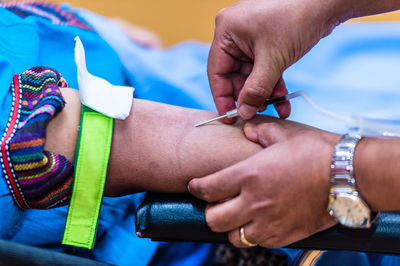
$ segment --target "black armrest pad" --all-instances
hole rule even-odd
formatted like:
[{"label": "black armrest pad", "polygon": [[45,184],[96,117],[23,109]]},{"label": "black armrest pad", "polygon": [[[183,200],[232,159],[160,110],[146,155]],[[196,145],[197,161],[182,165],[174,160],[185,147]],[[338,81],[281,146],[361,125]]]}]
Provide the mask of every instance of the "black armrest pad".
[{"label": "black armrest pad", "polygon": [[[210,230],[205,221],[204,211],[206,203],[186,194],[170,194],[148,193],[138,209],[136,220],[136,230],[138,236],[151,239],[157,241],[193,241],[223,243],[228,243],[227,233],[215,233]],[[316,234],[308,238],[292,244],[289,248],[300,248],[330,250],[347,250],[391,254],[400,254],[400,213],[381,213],[373,227],[369,229],[349,229],[339,226],[335,226],[325,231]]]}]

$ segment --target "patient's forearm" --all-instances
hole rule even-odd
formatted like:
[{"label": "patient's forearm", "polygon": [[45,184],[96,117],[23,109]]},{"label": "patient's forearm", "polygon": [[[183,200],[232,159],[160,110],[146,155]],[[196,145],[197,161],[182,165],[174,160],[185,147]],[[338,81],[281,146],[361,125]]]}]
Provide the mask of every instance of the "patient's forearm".
[{"label": "patient's forearm", "polygon": [[131,115],[124,121],[115,121],[115,125],[109,170],[109,177],[107,181],[107,194],[118,194],[141,190],[147,190],[169,192],[181,192],[186,191],[187,182],[194,177],[200,177],[217,171],[248,157],[261,149],[258,145],[247,140],[242,131],[242,125],[228,126],[217,122],[211,125],[195,128],[193,124],[214,117],[215,113],[179,107],[135,99]]},{"label": "patient's forearm", "polygon": [[[143,100],[135,99],[130,116],[125,120],[115,120],[113,138],[105,194],[115,196],[140,191],[185,192],[187,183],[191,178],[204,176],[224,168],[250,156],[262,148],[258,145],[247,140],[243,134],[240,122],[234,126],[230,126],[217,122],[210,125],[194,128],[195,123],[214,117],[215,113],[157,103]],[[63,89],[63,95],[66,101],[66,106],[61,113],[51,120],[47,128],[46,149],[62,154],[72,161],[74,154],[78,132],[80,103],[77,92],[70,89]]]}]

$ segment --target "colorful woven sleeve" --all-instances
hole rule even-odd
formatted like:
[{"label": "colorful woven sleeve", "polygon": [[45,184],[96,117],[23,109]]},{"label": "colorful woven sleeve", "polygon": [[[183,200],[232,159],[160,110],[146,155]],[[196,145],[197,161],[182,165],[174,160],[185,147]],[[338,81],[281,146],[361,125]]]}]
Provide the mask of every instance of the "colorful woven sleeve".
[{"label": "colorful woven sleeve", "polygon": [[54,24],[70,26],[78,27],[87,30],[92,30],[90,26],[89,26],[66,8],[61,5],[47,1],[27,0],[22,1],[0,1],[0,8],[5,8],[9,10],[19,16],[24,18],[30,16],[35,16],[40,17],[44,19],[49,20]]},{"label": "colorful woven sleeve", "polygon": [[13,96],[13,103],[8,123],[1,141],[1,166],[11,192],[17,205],[23,209],[31,208],[46,209],[66,205],[70,198],[74,170],[73,165],[62,155],[44,150],[47,122],[63,109],[65,103],[59,88],[69,86],[57,71],[43,67],[36,67],[26,71],[22,74],[14,76],[11,88]]}]

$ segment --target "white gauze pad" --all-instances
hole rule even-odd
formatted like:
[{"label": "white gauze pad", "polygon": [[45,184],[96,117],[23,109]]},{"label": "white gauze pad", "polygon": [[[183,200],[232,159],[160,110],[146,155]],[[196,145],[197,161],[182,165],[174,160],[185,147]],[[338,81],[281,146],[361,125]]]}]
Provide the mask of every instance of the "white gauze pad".
[{"label": "white gauze pad", "polygon": [[81,103],[94,110],[112,118],[124,120],[129,115],[133,100],[133,96],[134,88],[125,86],[116,86],[101,78],[94,76],[87,71],[86,64],[84,47],[79,37],[75,36],[75,61],[77,68],[77,76],[79,88],[79,92]]}]

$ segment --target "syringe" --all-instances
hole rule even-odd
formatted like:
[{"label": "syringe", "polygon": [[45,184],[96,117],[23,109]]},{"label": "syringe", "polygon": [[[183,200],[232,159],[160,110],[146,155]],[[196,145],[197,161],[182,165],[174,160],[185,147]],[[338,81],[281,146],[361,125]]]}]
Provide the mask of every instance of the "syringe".
[{"label": "syringe", "polygon": [[[265,101],[264,106],[277,103],[297,97],[302,96],[305,101],[310,104],[313,109],[319,113],[327,117],[332,118],[344,122],[347,126],[350,132],[363,136],[376,137],[400,137],[400,121],[394,121],[381,119],[377,119],[365,118],[357,116],[351,116],[351,117],[339,115],[326,110],[318,106],[302,91],[298,91],[285,95],[285,96],[269,99]],[[195,125],[197,127],[213,121],[227,117],[230,118],[238,116],[237,108],[233,110],[229,111],[224,115],[206,121]]]},{"label": "syringe", "polygon": [[[292,93],[291,93],[284,96],[268,99],[264,102],[263,106],[266,106],[277,103],[292,99],[299,96],[303,94],[303,92],[301,91],[297,91]],[[225,113],[227,114],[211,119],[197,124],[194,126],[197,127],[226,117],[227,118],[231,118],[239,116],[238,109],[234,109],[229,111]]]}]

